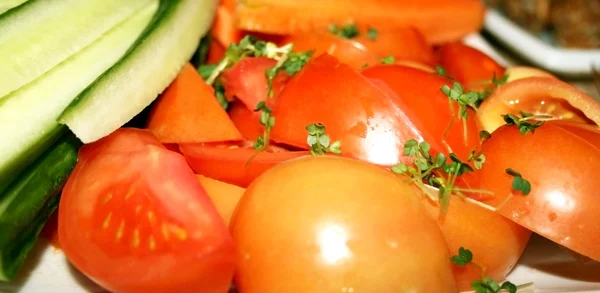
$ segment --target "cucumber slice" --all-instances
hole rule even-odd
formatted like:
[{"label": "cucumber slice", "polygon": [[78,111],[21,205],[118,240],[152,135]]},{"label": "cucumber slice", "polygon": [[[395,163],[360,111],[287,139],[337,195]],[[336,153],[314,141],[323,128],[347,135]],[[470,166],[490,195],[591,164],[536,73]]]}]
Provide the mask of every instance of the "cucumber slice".
[{"label": "cucumber slice", "polygon": [[36,80],[0,100],[0,147],[0,193],[7,183],[51,144],[52,144],[64,126],[59,125],[56,120],[64,110],[83,90],[120,59],[134,43],[151,21],[158,8],[159,0],[153,0],[131,17],[108,32],[93,43],[57,66]]},{"label": "cucumber slice", "polygon": [[27,84],[97,39],[106,32],[150,3],[151,0],[32,0],[0,16],[0,72],[0,99],[11,92]]},{"label": "cucumber slice", "polygon": [[69,127],[85,144],[99,139],[109,134],[124,124],[150,104],[170,83],[176,76],[182,67],[191,57],[199,43],[200,38],[207,32],[211,24],[218,0],[161,0],[161,6],[153,22],[136,43],[126,56],[102,76],[76,99],[63,114],[59,121]]},{"label": "cucumber slice", "polygon": [[47,219],[56,209],[58,205],[59,194],[69,175],[77,161],[77,152],[81,143],[70,133],[62,139],[27,169],[23,176],[13,183],[7,191],[0,199],[0,280],[5,281],[11,280],[21,268],[27,255],[33,246],[39,233]]},{"label": "cucumber slice", "polygon": [[9,10],[22,4],[28,0],[4,0],[0,2],[0,14],[2,14]]}]

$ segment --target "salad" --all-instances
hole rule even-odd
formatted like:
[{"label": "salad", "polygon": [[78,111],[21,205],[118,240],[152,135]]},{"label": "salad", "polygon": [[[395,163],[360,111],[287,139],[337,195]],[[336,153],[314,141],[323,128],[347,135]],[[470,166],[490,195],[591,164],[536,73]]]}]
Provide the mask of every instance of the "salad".
[{"label": "salad", "polygon": [[[54,6],[40,0],[32,0],[8,10],[0,19],[0,27],[9,33],[0,37],[0,57],[4,40],[22,41],[39,33],[25,30],[17,35],[18,23],[29,20],[32,27],[54,19],[72,20],[61,14],[76,8],[94,18],[78,29],[91,37],[66,37],[61,43],[48,38],[47,48],[85,47],[69,57],[57,50],[41,63],[32,62],[37,51],[25,49],[10,66],[38,66],[0,83],[0,138],[15,144],[0,150],[0,278],[8,282],[18,274],[38,236],[50,239],[76,269],[110,292],[201,292],[205,293],[334,292],[518,292],[534,286],[530,283],[516,284],[506,280],[534,233],[561,245],[582,262],[600,262],[600,201],[598,195],[600,167],[600,103],[546,71],[527,67],[503,67],[487,55],[461,42],[461,37],[480,29],[484,11],[480,1],[349,1],[259,1],[137,0],[124,4],[117,1],[74,1]],[[99,65],[71,83],[63,81],[93,60]],[[18,124],[26,137],[8,132]],[[96,14],[100,6],[108,4],[106,17]],[[50,98],[38,98],[45,91]]]}]

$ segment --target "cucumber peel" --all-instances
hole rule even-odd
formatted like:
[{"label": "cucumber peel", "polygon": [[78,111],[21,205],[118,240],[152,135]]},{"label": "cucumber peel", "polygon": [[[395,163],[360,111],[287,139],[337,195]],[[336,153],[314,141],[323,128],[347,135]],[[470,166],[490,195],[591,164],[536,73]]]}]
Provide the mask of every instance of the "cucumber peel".
[{"label": "cucumber peel", "polygon": [[123,58],[76,98],[60,117],[59,122],[66,125],[85,143],[93,142],[109,134],[124,124],[139,113],[157,97],[172,81],[186,62],[190,59],[198,45],[201,37],[207,32],[211,24],[218,0],[161,0],[161,4],[156,17],[129,52]]},{"label": "cucumber peel", "polygon": [[151,0],[31,0],[0,16],[0,73],[0,99],[10,93],[29,83],[96,40],[106,32],[123,21],[148,4]]},{"label": "cucumber peel", "polygon": [[154,0],[123,22],[113,28],[93,43],[69,58],[34,81],[0,100],[0,168],[0,193],[17,174],[56,141],[65,128],[55,121],[69,104],[88,86],[122,57],[136,40],[151,21],[158,8],[159,0]]},{"label": "cucumber peel", "polygon": [[11,9],[18,6],[27,1],[28,0],[5,0],[1,2],[0,3],[0,14],[2,14]]},{"label": "cucumber peel", "polygon": [[14,278],[22,266],[29,252],[35,243],[40,232],[49,216],[55,211],[58,205],[60,192],[77,161],[77,153],[81,143],[70,133],[62,139],[31,165],[21,177],[10,186],[6,193],[0,197],[0,244],[0,280],[7,281]]}]

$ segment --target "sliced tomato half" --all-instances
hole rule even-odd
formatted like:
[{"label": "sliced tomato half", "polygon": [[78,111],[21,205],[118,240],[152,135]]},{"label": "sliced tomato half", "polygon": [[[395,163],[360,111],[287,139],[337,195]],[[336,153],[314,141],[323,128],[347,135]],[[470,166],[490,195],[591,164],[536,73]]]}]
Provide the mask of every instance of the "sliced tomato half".
[{"label": "sliced tomato half", "polygon": [[226,292],[232,279],[234,267],[234,247],[226,226],[209,198],[182,156],[163,147],[145,130],[121,129],[99,141],[83,147],[79,155],[79,160],[63,191],[59,207],[58,228],[60,244],[70,262],[83,273],[108,290],[115,292]]},{"label": "sliced tomato half", "polygon": [[288,151],[280,147],[272,146],[257,155],[251,141],[246,142],[236,143],[208,144],[184,144],[180,145],[180,150],[184,155],[189,164],[196,173],[211,178],[239,186],[246,187],[256,178],[269,169],[281,162],[310,154],[306,151]]},{"label": "sliced tomato half", "polygon": [[536,115],[550,115],[554,119],[571,121],[600,126],[600,103],[573,86],[557,79],[550,77],[529,77],[510,82],[500,87],[487,99],[482,103],[479,109],[479,119],[484,129],[491,132],[505,123],[501,115],[508,114],[513,114],[517,115],[521,112],[530,113]]},{"label": "sliced tomato half", "polygon": [[467,89],[476,90],[483,89],[493,77],[499,78],[505,73],[505,68],[493,59],[482,52],[474,48],[459,42],[453,42],[440,47],[439,52],[439,56],[441,64],[446,70],[447,74],[463,84]]}]

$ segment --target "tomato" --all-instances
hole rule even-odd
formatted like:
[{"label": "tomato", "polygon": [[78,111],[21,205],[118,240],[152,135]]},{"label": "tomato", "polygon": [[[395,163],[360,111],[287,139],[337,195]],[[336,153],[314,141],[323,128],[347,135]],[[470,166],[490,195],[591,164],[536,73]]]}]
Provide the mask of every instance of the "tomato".
[{"label": "tomato", "polygon": [[282,44],[294,43],[294,51],[299,52],[310,51],[314,51],[313,56],[317,56],[326,53],[336,57],[341,62],[350,66],[356,69],[362,68],[366,64],[373,64],[380,63],[380,58],[376,55],[368,50],[365,45],[354,40],[346,39],[328,32],[316,32],[312,33],[306,33],[293,35],[281,41]]},{"label": "tomato", "polygon": [[[416,69],[398,65],[381,65],[365,69],[362,74],[369,78],[381,81],[394,92],[407,109],[412,110],[406,112],[410,121],[419,122],[422,126],[419,130],[422,136],[433,145],[442,145],[444,148],[432,148],[440,152],[448,153],[453,152],[465,161],[470,151],[479,145],[478,133],[479,129],[474,111],[469,110],[467,121],[467,138],[464,137],[464,128],[460,120],[456,118],[453,123],[453,115],[458,117],[458,112],[454,113],[450,110],[449,99],[440,90],[442,86],[449,83],[446,79],[435,74]],[[455,102],[453,110],[458,111],[458,106]],[[451,125],[446,136],[443,135],[450,124]]]},{"label": "tomato", "polygon": [[365,32],[353,39],[365,46],[365,48],[379,58],[383,58],[387,56],[394,56],[397,61],[413,61],[428,65],[435,65],[435,59],[433,50],[429,45],[422,34],[416,29],[412,27],[404,27],[388,31],[382,31],[378,32],[376,38],[372,40]]},{"label": "tomato", "polygon": [[[481,172],[481,188],[493,192],[495,196],[484,203],[497,207],[501,214],[532,231],[590,258],[600,260],[600,202],[597,179],[600,172],[600,131],[596,127],[570,122],[548,122],[535,130],[533,134],[522,135],[515,126],[504,126],[495,131],[490,139],[483,144],[482,148],[486,161]],[[512,168],[521,174],[524,179],[531,183],[531,193],[525,196],[511,188],[513,177],[505,173],[506,168]],[[506,204],[500,205],[507,199]]]},{"label": "tomato", "polygon": [[123,292],[224,292],[229,288],[234,268],[234,246],[226,227],[211,201],[182,156],[163,148],[149,132],[144,130],[120,129],[109,136],[81,149],[78,162],[63,191],[59,209],[58,230],[61,247],[72,264],[90,278],[110,291]]},{"label": "tomato", "polygon": [[[244,58],[237,63],[231,68],[225,71],[221,75],[221,80],[225,89],[225,93],[229,101],[232,101],[234,97],[240,100],[249,110],[254,110],[259,102],[267,99],[267,86],[266,71],[270,68],[276,65],[276,61],[265,57],[257,57],[255,58]],[[274,93],[275,98],[283,88],[289,77],[285,72],[280,72],[273,81],[272,86]],[[269,99],[266,101],[270,104],[275,99]]]},{"label": "tomato", "polygon": [[266,172],[250,185],[237,207],[230,228],[236,244],[238,265],[236,270],[235,283],[241,293],[365,292],[456,292],[447,246],[438,227],[425,210],[418,197],[418,191],[390,172],[362,161],[332,156],[300,158],[283,163]]},{"label": "tomato", "polygon": [[267,170],[284,161],[303,156],[308,155],[308,152],[300,151],[291,152],[281,148],[273,146],[255,156],[256,152],[252,145],[252,141],[239,143],[205,144],[181,144],[180,149],[193,170],[198,174],[214,179],[244,187],[248,186],[253,180]]},{"label": "tomato", "polygon": [[[427,198],[423,200],[429,212],[438,222],[450,251],[455,255],[461,246],[468,249],[474,254],[473,262],[485,267],[485,275],[500,283],[504,281],[506,276],[517,263],[525,248],[532,233],[526,229],[499,214],[455,196],[451,201],[445,216],[440,219],[439,214],[439,206]],[[481,278],[481,271],[474,266],[468,266],[460,267],[454,264],[453,269],[459,291],[470,291],[472,282]]]},{"label": "tomato", "polygon": [[484,129],[491,132],[505,123],[501,115],[512,113],[518,116],[520,111],[538,115],[550,115],[557,119],[600,125],[600,104],[591,97],[574,87],[557,79],[549,77],[529,77],[510,82],[498,88],[494,93],[482,103],[479,109],[479,119]]},{"label": "tomato", "polygon": [[508,78],[507,79],[507,83],[520,79],[531,77],[549,77],[556,78],[555,76],[548,72],[537,68],[524,66],[514,66],[506,69],[505,74]]},{"label": "tomato", "polygon": [[210,197],[217,210],[223,219],[226,225],[229,225],[233,212],[246,189],[237,186],[199,175],[197,177],[202,186]]},{"label": "tomato", "polygon": [[229,105],[228,113],[231,119],[240,132],[241,132],[242,136],[248,140],[256,140],[258,136],[263,134],[264,130],[263,126],[259,124],[260,112],[255,112],[250,110],[243,104],[239,102],[234,102]]},{"label": "tomato", "polygon": [[441,64],[446,70],[447,75],[452,77],[461,83],[467,88],[472,90],[481,89],[495,76],[499,78],[504,74],[505,68],[490,57],[476,49],[459,42],[454,42],[448,44],[442,45],[439,50],[439,56]]},{"label": "tomato", "polygon": [[208,51],[207,59],[205,63],[208,64],[218,64],[224,56],[225,54],[225,47],[213,38],[211,38]]}]

